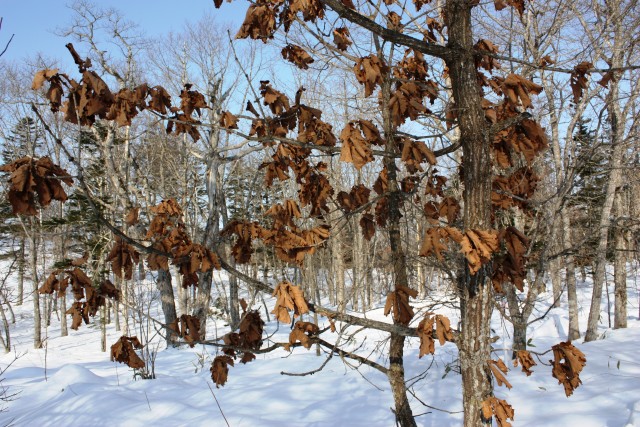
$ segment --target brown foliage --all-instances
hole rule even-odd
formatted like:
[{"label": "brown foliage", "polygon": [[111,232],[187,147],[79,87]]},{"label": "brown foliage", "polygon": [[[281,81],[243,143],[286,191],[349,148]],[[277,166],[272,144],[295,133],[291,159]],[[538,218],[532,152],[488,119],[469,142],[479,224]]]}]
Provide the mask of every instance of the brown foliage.
[{"label": "brown foliage", "polygon": [[434,227],[426,230],[422,245],[419,254],[420,256],[427,257],[434,254],[441,263],[444,259],[442,252],[449,250],[446,243],[449,235],[445,228]]},{"label": "brown foliage", "polygon": [[216,357],[212,363],[211,368],[210,366],[211,377],[217,388],[222,385],[223,386],[227,382],[228,374],[228,365],[234,366],[234,359],[226,355],[222,356],[222,355]]},{"label": "brown foliage", "polygon": [[43,157],[39,159],[24,157],[7,164],[0,166],[0,171],[12,173],[9,177],[9,189],[7,197],[11,205],[14,214],[37,215],[36,199],[40,207],[47,207],[54,199],[65,203],[67,196],[60,181],[70,186],[74,183],[68,172],[52,162],[49,157]]},{"label": "brown foliage", "polygon": [[525,350],[518,350],[516,353],[516,357],[513,361],[513,366],[516,367],[518,366],[518,362],[522,367],[522,372],[525,372],[528,377],[534,372],[530,370],[531,367],[537,365],[537,364],[533,359],[529,351]]},{"label": "brown foliage", "polygon": [[586,62],[582,62],[576,66],[571,74],[570,85],[572,89],[573,95],[573,101],[576,105],[580,100],[584,91],[588,86],[588,78],[590,75],[590,69],[593,68],[593,64],[585,61]]},{"label": "brown foliage", "polygon": [[295,324],[293,329],[290,334],[288,344],[283,347],[290,352],[291,345],[299,342],[307,349],[311,348],[312,340],[313,336],[317,335],[319,331],[319,327],[314,324],[309,322],[297,321]]},{"label": "brown foliage", "polygon": [[353,42],[350,38],[349,39],[350,35],[349,30],[345,27],[340,27],[333,30],[333,40],[339,50],[345,51]]},{"label": "brown foliage", "polygon": [[145,365],[142,359],[136,354],[135,349],[142,349],[142,345],[136,336],[131,337],[123,336],[111,347],[111,361],[115,361],[126,364],[130,367],[136,369],[144,368]]},{"label": "brown foliage", "polygon": [[436,158],[434,154],[426,145],[423,141],[414,140],[407,138],[403,138],[402,142],[401,159],[405,164],[409,173],[414,173],[418,171],[422,172],[423,170],[421,164],[427,162],[431,165],[436,165]]},{"label": "brown foliage", "polygon": [[553,364],[552,374],[554,378],[558,379],[559,384],[563,384],[567,398],[572,395],[574,390],[582,383],[579,377],[580,373],[586,364],[586,360],[585,355],[568,341],[562,342],[552,347],[554,356],[554,360],[548,361]]},{"label": "brown foliage", "polygon": [[508,371],[508,369],[502,360],[498,359],[499,360],[490,360],[489,362],[490,368],[499,386],[505,385],[509,390],[512,386],[506,379],[505,375]]},{"label": "brown foliage", "polygon": [[495,415],[498,427],[510,427],[513,425],[506,420],[508,419],[514,420],[514,411],[511,405],[510,405],[504,400],[492,396],[482,401],[482,416],[486,421],[490,421],[492,415]]},{"label": "brown foliage", "polygon": [[516,206],[523,210],[527,209],[529,200],[533,195],[537,187],[537,184],[540,178],[531,167],[526,166],[515,170],[510,176],[496,176],[493,181],[492,186],[492,204],[494,208],[507,209],[513,206]]},{"label": "brown foliage", "polygon": [[409,297],[416,298],[418,294],[416,290],[407,287],[403,285],[396,285],[396,289],[388,294],[387,297],[384,309],[384,314],[385,316],[392,312],[393,312],[393,316],[394,322],[404,325],[408,325],[413,317],[414,313],[413,309],[409,304]]},{"label": "brown foliage", "polygon": [[337,200],[344,211],[348,212],[352,212],[368,203],[370,195],[371,190],[362,184],[358,184],[353,187],[349,193],[347,193],[344,191],[340,191],[337,196]]},{"label": "brown foliage", "polygon": [[417,330],[418,337],[420,338],[420,347],[419,358],[426,354],[434,354],[435,350],[434,332],[438,339],[440,345],[444,345],[445,341],[453,341],[453,333],[450,327],[450,321],[446,316],[438,315],[431,317],[432,313],[426,313],[424,318],[419,324]]},{"label": "brown foliage", "polygon": [[527,109],[533,106],[529,95],[531,93],[538,94],[543,90],[542,86],[538,85],[523,77],[515,74],[510,74],[503,80],[501,80],[501,88],[508,106],[514,110],[520,107]]},{"label": "brown foliage", "polygon": [[196,343],[199,339],[200,321],[198,317],[184,314],[178,319],[176,319],[166,327],[174,332],[188,343],[190,347],[194,347]]},{"label": "brown foliage", "polygon": [[352,163],[359,170],[366,164],[373,161],[373,155],[370,146],[370,144],[356,127],[356,122],[349,122],[340,134],[340,139],[342,142],[340,160],[345,162]]},{"label": "brown foliage", "polygon": [[139,263],[139,254],[133,247],[128,244],[118,236],[116,236],[114,245],[108,255],[106,261],[111,263],[113,273],[117,276],[121,278],[123,277],[123,269],[124,271],[124,278],[128,280],[132,279],[133,271],[133,265]]},{"label": "brown foliage", "polygon": [[499,50],[498,47],[489,40],[481,39],[474,46],[475,50],[488,52],[484,53],[480,53],[475,56],[475,64],[476,68],[483,68],[491,73],[495,69],[500,69],[500,65],[496,59],[491,56],[490,57],[487,53],[498,54]]},{"label": "brown foliage", "polygon": [[359,59],[354,66],[354,72],[359,83],[365,86],[365,97],[371,96],[377,85],[381,85],[383,80],[383,75],[388,73],[388,67],[384,62],[375,55],[371,55]]},{"label": "brown foliage", "polygon": [[277,285],[272,296],[276,297],[276,303],[274,308],[271,312],[275,315],[277,320],[282,323],[291,323],[291,318],[289,313],[290,309],[294,311],[294,317],[296,318],[303,314],[310,312],[302,291],[300,287],[294,285],[287,281],[283,281]]},{"label": "brown foliage", "polygon": [[284,59],[292,63],[301,69],[305,70],[309,68],[309,64],[313,63],[314,59],[301,47],[293,44],[288,44],[281,52]]}]

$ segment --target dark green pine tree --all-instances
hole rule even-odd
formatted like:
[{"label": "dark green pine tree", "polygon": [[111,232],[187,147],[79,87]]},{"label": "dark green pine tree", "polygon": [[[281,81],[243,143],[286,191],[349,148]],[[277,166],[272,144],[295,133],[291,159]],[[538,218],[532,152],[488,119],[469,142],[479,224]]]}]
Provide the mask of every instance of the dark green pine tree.
[{"label": "dark green pine tree", "polygon": [[600,214],[604,200],[608,176],[607,163],[608,142],[597,138],[594,131],[589,129],[589,119],[580,119],[573,137],[576,144],[576,178],[573,192],[570,199],[570,203],[573,208],[572,225],[575,241],[578,246],[576,250],[576,263],[583,268],[592,265],[598,241],[597,231],[600,219]]}]

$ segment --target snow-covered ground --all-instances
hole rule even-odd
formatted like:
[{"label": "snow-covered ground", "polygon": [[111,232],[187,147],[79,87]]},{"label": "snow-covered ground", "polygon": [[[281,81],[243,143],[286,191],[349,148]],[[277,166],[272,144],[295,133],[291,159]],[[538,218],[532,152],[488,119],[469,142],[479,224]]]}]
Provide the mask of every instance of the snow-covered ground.
[{"label": "snow-covered ground", "polygon": [[[156,380],[135,379],[130,368],[109,360],[109,353],[100,352],[100,331],[98,327],[84,325],[66,337],[60,337],[58,320],[53,315],[52,324],[46,331],[46,349],[32,349],[31,303],[27,300],[22,307],[15,307],[17,322],[12,331],[12,343],[16,350],[0,356],[0,368],[4,369],[16,356],[20,355],[6,371],[1,385],[18,394],[16,399],[4,405],[5,411],[0,413],[0,425],[37,426],[85,425],[94,426],[296,426],[393,426],[392,400],[387,379],[376,370],[333,357],[319,373],[303,376],[288,376],[280,373],[303,373],[320,368],[327,355],[316,356],[315,349],[296,348],[290,353],[281,349],[266,355],[258,355],[254,362],[229,367],[229,380],[224,387],[216,388],[210,377],[209,366],[218,349],[209,345],[160,350],[155,361]],[[587,357],[587,364],[581,375],[583,384],[567,399],[562,386],[551,376],[551,352],[541,355],[529,378],[518,368],[512,368],[507,377],[514,388],[497,387],[496,395],[508,401],[515,410],[514,426],[640,426],[640,361],[637,356],[640,331],[638,316],[637,268],[630,265],[629,286],[629,328],[625,330],[607,330],[606,296],[603,305],[602,328],[604,338],[592,343],[573,342]],[[460,426],[462,418],[460,376],[452,369],[457,353],[454,344],[436,345],[436,354],[418,359],[418,339],[407,342],[405,365],[412,393],[411,404],[419,426]],[[565,307],[549,311],[548,317],[530,326],[531,350],[542,353],[558,342],[565,340],[568,322]],[[369,332],[355,335],[351,349],[359,346],[358,354],[374,354],[384,345],[383,336]],[[499,357],[509,357],[510,327],[495,313],[493,329],[501,338],[495,345]],[[581,327],[584,333],[590,298],[590,282],[579,286]],[[286,341],[290,325],[278,325],[273,321],[267,324],[266,331],[274,341]],[[209,337],[220,336],[228,331],[222,321],[211,319]],[[107,339],[109,347],[121,336],[110,324]],[[387,321],[380,307],[367,313],[367,317]],[[539,304],[540,313],[547,310],[549,294]],[[442,313],[452,316],[452,325],[456,324],[455,313],[443,308]],[[264,316],[264,306],[255,306]],[[267,304],[271,309],[274,301],[267,299]]]}]

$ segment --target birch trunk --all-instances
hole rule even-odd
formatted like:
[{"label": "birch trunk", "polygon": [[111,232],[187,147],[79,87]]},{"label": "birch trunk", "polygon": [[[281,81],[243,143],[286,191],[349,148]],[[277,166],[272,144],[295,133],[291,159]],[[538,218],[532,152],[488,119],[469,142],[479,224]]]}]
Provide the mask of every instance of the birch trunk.
[{"label": "birch trunk", "polygon": [[[624,147],[622,139],[624,124],[619,102],[619,77],[614,72],[614,78],[611,79],[609,92],[606,98],[608,118],[610,124],[611,150],[610,158],[608,163],[609,173],[605,196],[600,216],[598,232],[598,244],[596,252],[593,291],[590,308],[585,341],[594,341],[598,335],[598,324],[601,312],[601,305],[603,286],[605,281],[609,230],[611,226],[611,216],[616,190],[621,184],[621,168],[624,151]],[[616,49],[612,59],[612,66],[616,67],[622,65],[622,52]],[[619,30],[616,34],[616,38],[621,38],[622,34]]]},{"label": "birch trunk", "polygon": [[614,261],[614,293],[615,297],[614,308],[614,329],[627,328],[627,294],[626,279],[627,273],[626,269],[627,253],[626,241],[625,236],[626,230],[621,220],[623,205],[623,191],[618,191],[616,198],[616,212],[619,218],[614,229],[615,242]]}]

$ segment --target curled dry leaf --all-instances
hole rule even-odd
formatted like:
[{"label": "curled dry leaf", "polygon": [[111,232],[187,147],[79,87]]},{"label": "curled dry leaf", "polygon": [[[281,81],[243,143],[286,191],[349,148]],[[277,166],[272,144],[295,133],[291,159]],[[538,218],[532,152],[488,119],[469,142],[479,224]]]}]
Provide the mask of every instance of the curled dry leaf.
[{"label": "curled dry leaf", "polygon": [[43,157],[39,159],[28,157],[24,157],[7,164],[0,166],[0,172],[10,172],[9,181],[10,185],[7,198],[12,207],[13,213],[33,216],[38,214],[36,202],[42,207],[47,207],[54,199],[63,202],[67,201],[67,195],[61,184],[62,181],[69,186],[73,184],[73,180],[67,171],[52,162],[49,157]]},{"label": "curled dry leaf", "polygon": [[364,238],[368,241],[372,239],[375,234],[375,222],[373,218],[373,215],[369,213],[364,213],[359,222]]},{"label": "curled dry leaf", "polygon": [[227,381],[228,375],[228,365],[234,366],[234,360],[230,356],[224,355],[226,356],[217,356],[212,363],[211,368],[210,366],[211,377],[217,388],[224,385]]},{"label": "curled dry leaf", "polygon": [[116,236],[114,245],[107,257],[106,261],[111,262],[113,274],[121,278],[124,276],[125,280],[130,280],[133,275],[133,265],[139,263],[139,253],[131,246],[125,242],[118,236]]},{"label": "curled dry leaf", "polygon": [[482,402],[482,418],[486,421],[490,421],[492,416],[495,415],[498,427],[510,427],[513,425],[506,420],[510,418],[513,422],[514,416],[514,411],[511,405],[504,400],[491,396]]},{"label": "curled dry leaf", "polygon": [[516,367],[518,366],[518,362],[522,367],[522,372],[525,372],[528,377],[534,372],[530,370],[531,367],[537,365],[533,359],[529,351],[525,350],[518,350],[516,353],[516,357],[513,362],[513,366]]},{"label": "curled dry leaf", "polygon": [[480,52],[475,57],[475,65],[477,69],[483,68],[491,73],[495,69],[500,69],[500,65],[494,57],[488,54],[497,54],[499,51],[498,47],[490,41],[484,39],[480,39],[474,46],[474,49]]},{"label": "curled dry leaf", "polygon": [[291,323],[291,318],[289,313],[290,309],[294,311],[294,317],[298,317],[302,314],[307,314],[309,310],[301,288],[292,284],[286,280],[277,285],[272,296],[276,297],[276,303],[274,308],[271,312],[275,315],[278,321],[282,323]]},{"label": "curled dry leaf", "polygon": [[586,62],[582,62],[576,66],[571,74],[570,85],[572,89],[573,95],[573,101],[576,105],[580,100],[584,91],[588,86],[588,79],[590,75],[590,69],[593,68],[593,64],[585,61]]},{"label": "curled dry leaf", "polygon": [[409,297],[416,298],[418,294],[417,291],[406,286],[402,285],[396,285],[396,289],[388,294],[384,309],[384,314],[385,316],[392,312],[393,312],[393,318],[395,323],[399,323],[405,325],[409,324],[414,315],[413,309],[409,303]]},{"label": "curled dry leaf", "polygon": [[261,40],[265,43],[272,38],[276,28],[276,10],[274,6],[270,4],[251,4],[248,9],[244,21],[235,37],[237,39],[246,38],[257,39]]},{"label": "curled dry leaf", "polygon": [[219,122],[220,126],[226,129],[237,129],[238,117],[227,111],[224,111],[221,116]]},{"label": "curled dry leaf", "polygon": [[183,314],[167,326],[167,328],[183,339],[188,343],[190,347],[194,347],[195,343],[199,340],[200,320],[195,316]]},{"label": "curled dry leaf", "polygon": [[136,336],[130,337],[126,336],[122,336],[115,344],[111,346],[111,361],[115,361],[126,364],[130,367],[136,369],[144,368],[145,366],[144,361],[136,354],[135,349],[142,349],[142,345]]},{"label": "curled dry leaf", "polygon": [[344,162],[353,163],[355,167],[359,170],[366,164],[374,160],[370,144],[363,136],[360,131],[356,126],[356,122],[349,122],[340,134],[340,139],[343,143],[341,150],[340,160]]},{"label": "curled dry leaf", "polygon": [[530,108],[532,104],[529,94],[531,93],[538,94],[543,90],[542,86],[538,85],[523,77],[515,74],[510,74],[502,81],[501,88],[509,106],[513,109],[517,109],[521,106],[523,108]]},{"label": "curled dry leaf", "polygon": [[453,341],[453,333],[450,327],[450,320],[446,316],[442,315],[435,315],[436,327],[436,334],[440,345],[442,346],[447,341]]},{"label": "curled dry leaf", "polygon": [[436,158],[433,152],[426,146],[425,142],[406,138],[402,142],[402,148],[401,159],[405,164],[409,173],[424,172],[421,164],[427,162],[431,165],[436,165]]},{"label": "curled dry leaf", "polygon": [[341,27],[333,30],[333,40],[339,50],[345,51],[353,42],[350,38],[349,39],[350,35],[349,30],[345,27]]},{"label": "curled dry leaf", "polygon": [[505,375],[508,371],[508,369],[502,360],[498,359],[499,360],[490,360],[489,362],[490,368],[499,386],[505,385],[509,390],[512,386],[506,379]]},{"label": "curled dry leaf", "polygon": [[435,341],[433,337],[435,317],[431,317],[431,313],[427,313],[419,324],[417,328],[417,332],[420,342],[419,358],[423,357],[426,354],[434,354],[435,350]]},{"label": "curled dry leaf", "polygon": [[381,85],[383,81],[383,75],[388,73],[388,68],[386,64],[375,55],[371,55],[359,59],[354,66],[354,72],[359,83],[365,86],[365,97],[371,96],[377,85]]},{"label": "curled dry leaf", "polygon": [[442,253],[448,249],[445,238],[446,240],[448,238],[448,234],[445,229],[434,227],[426,230],[421,248],[419,252],[419,256],[427,257],[435,254],[438,260],[442,262],[444,258]]},{"label": "curled dry leaf", "polygon": [[297,66],[299,68],[304,70],[308,69],[310,64],[314,62],[314,60],[302,47],[292,44],[288,44],[281,52],[283,58]]},{"label": "curled dry leaf", "polygon": [[319,327],[314,324],[309,322],[297,321],[289,337],[289,345],[284,348],[290,351],[290,346],[298,342],[300,342],[308,350],[311,346],[312,342],[311,338],[319,333]]},{"label": "curled dry leaf", "polygon": [[549,362],[553,364],[552,374],[564,387],[567,398],[572,395],[574,390],[582,383],[579,377],[580,373],[586,364],[586,360],[585,355],[568,341],[562,342],[552,347],[554,356],[554,360]]},{"label": "curled dry leaf", "polygon": [[362,184],[358,184],[351,188],[350,192],[340,191],[337,196],[337,200],[344,211],[348,212],[352,212],[368,203],[370,195],[371,190]]},{"label": "curled dry leaf", "polygon": [[282,93],[276,90],[271,86],[269,81],[261,81],[260,93],[263,98],[264,105],[268,106],[273,114],[280,115],[289,110],[290,108],[290,104],[288,98]]}]

